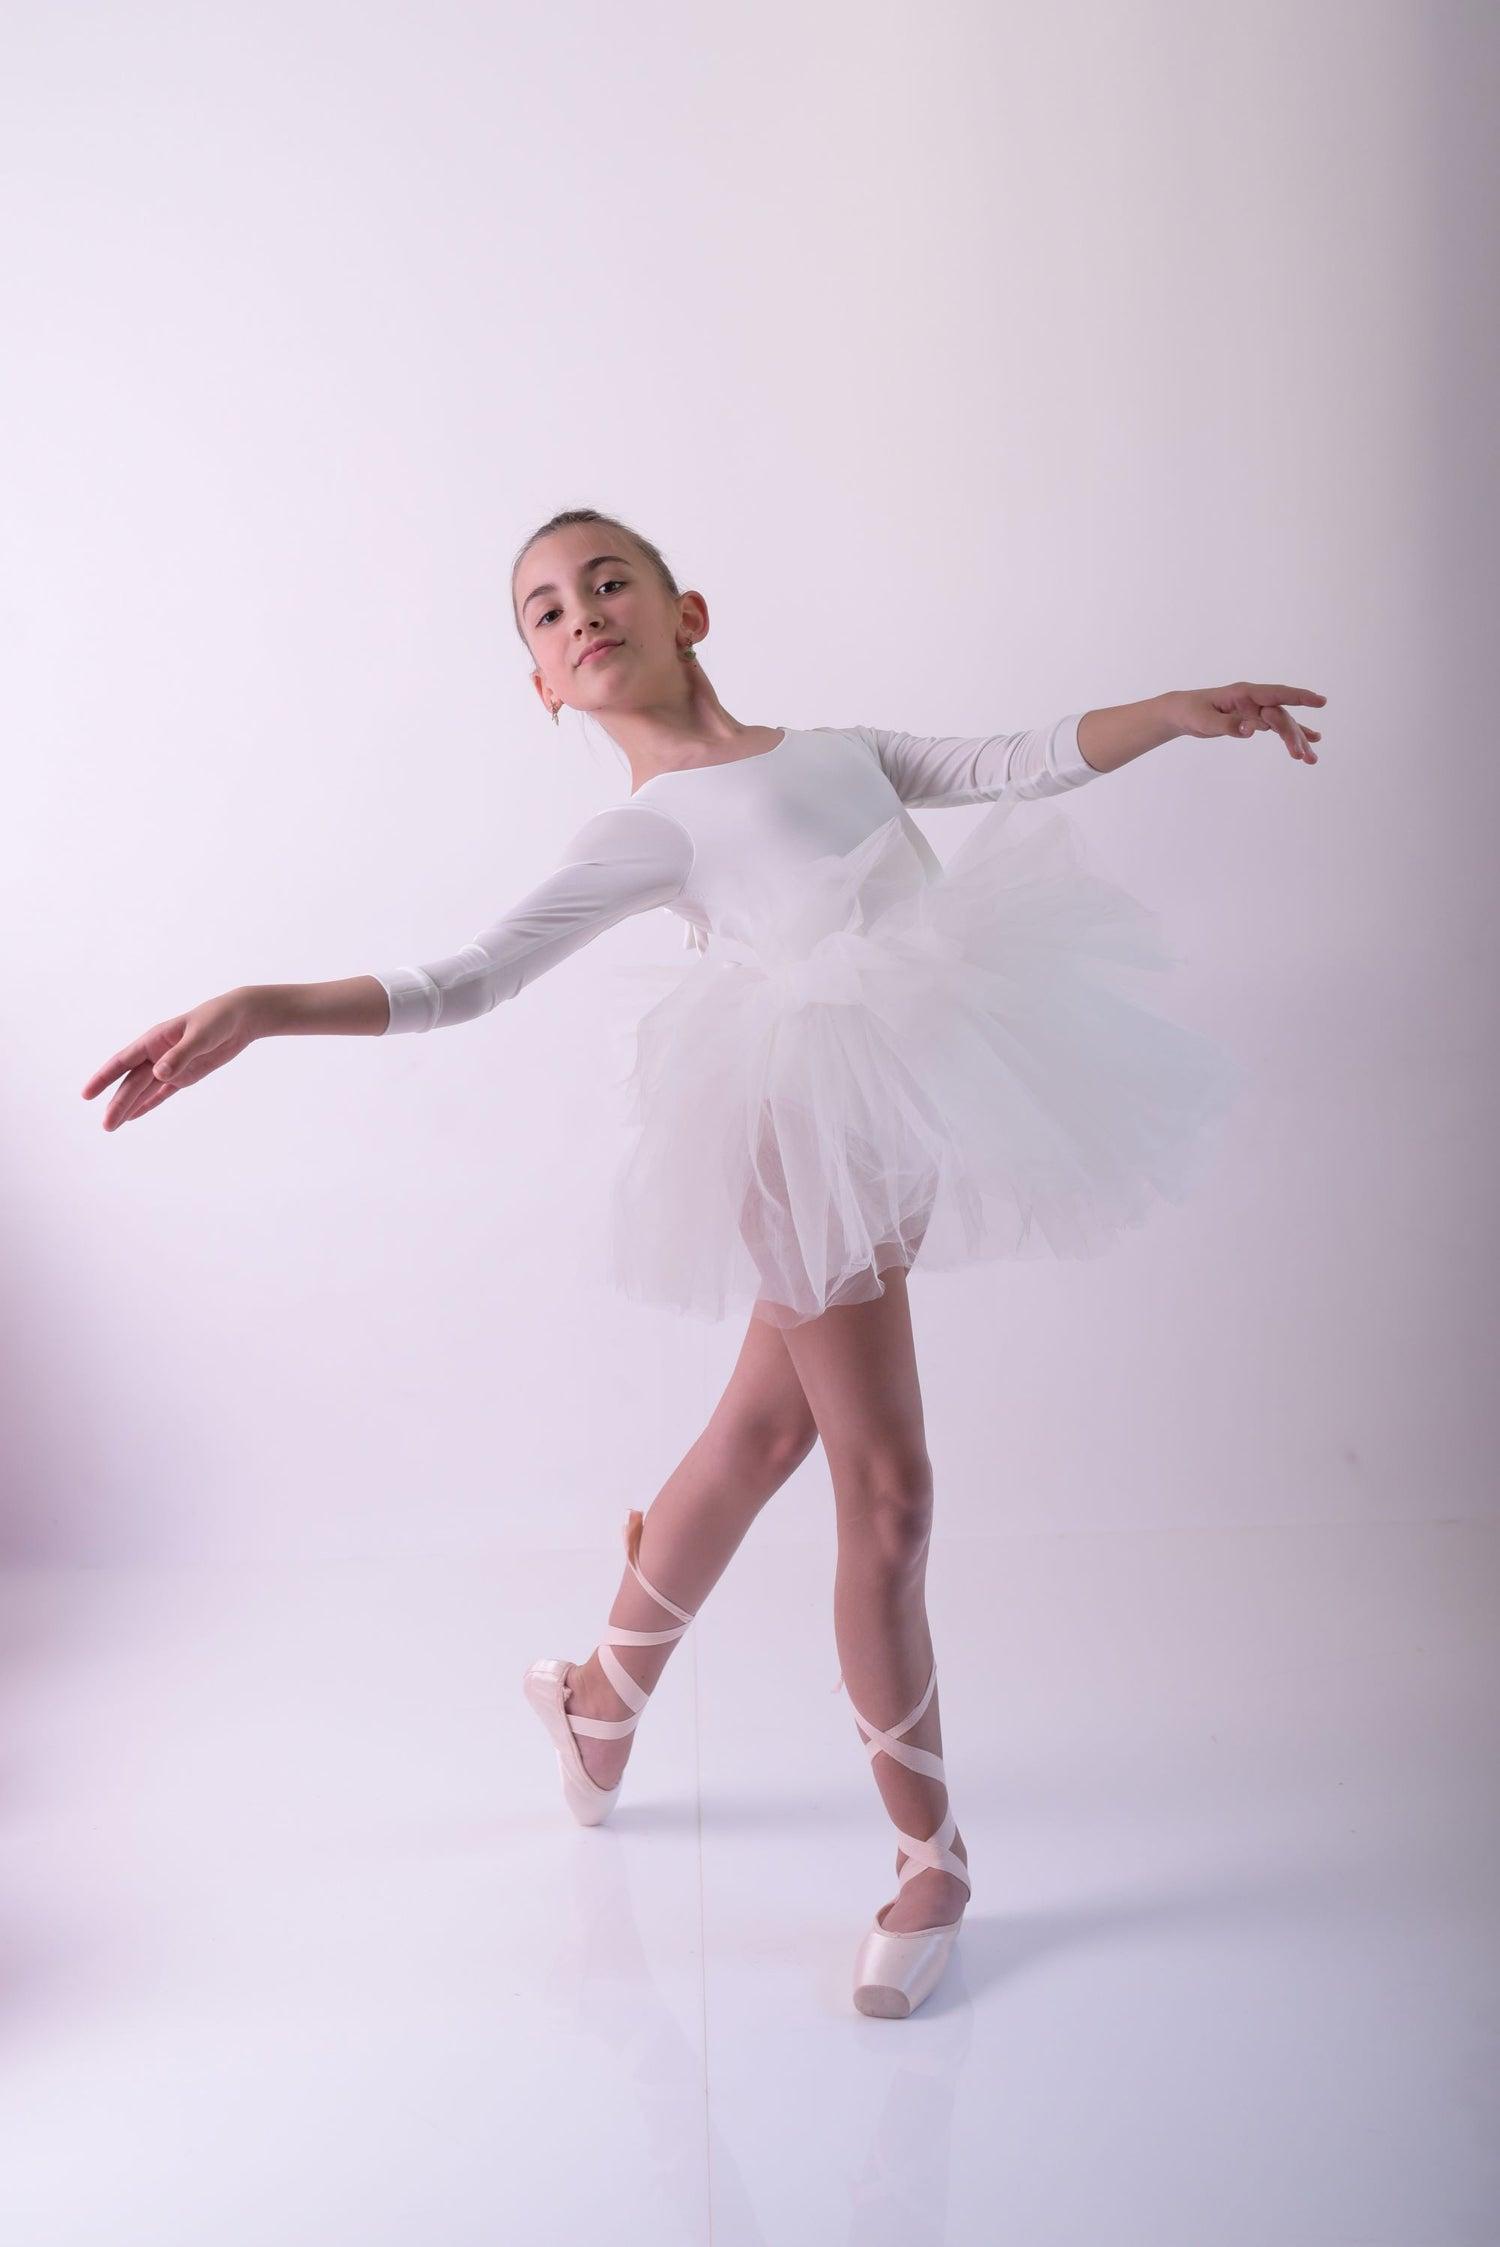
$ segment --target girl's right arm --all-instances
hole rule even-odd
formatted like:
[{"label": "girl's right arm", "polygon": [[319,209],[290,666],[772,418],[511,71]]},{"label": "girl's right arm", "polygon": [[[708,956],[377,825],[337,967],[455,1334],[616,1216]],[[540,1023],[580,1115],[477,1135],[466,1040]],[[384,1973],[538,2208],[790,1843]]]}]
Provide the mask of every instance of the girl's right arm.
[{"label": "girl's right arm", "polygon": [[378,1035],[386,1028],[390,1003],[383,985],[372,975],[332,982],[241,987],[199,1004],[182,1016],[161,1021],[110,1058],[85,1082],[81,1096],[89,1100],[120,1079],[119,1087],[102,1121],[108,1132],[160,1105],[165,1099],[224,1065],[260,1038],[298,1032]]},{"label": "girl's right arm", "polygon": [[680,823],[645,806],[624,805],[596,814],[572,839],[552,873],[456,955],[423,964],[325,982],[240,987],[154,1026],[106,1062],[81,1089],[86,1100],[123,1078],[103,1120],[106,1131],[149,1111],[183,1087],[196,1083],[261,1037],[303,1034],[377,1035],[422,1030],[476,1020],[621,918],[669,902],[681,892],[692,865],[692,844]]}]

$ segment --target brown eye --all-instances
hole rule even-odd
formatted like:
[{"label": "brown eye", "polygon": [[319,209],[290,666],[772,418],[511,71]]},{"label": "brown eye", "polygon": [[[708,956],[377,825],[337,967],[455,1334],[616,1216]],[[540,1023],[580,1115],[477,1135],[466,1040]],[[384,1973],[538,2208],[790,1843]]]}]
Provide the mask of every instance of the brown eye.
[{"label": "brown eye", "polygon": [[[628,581],[621,579],[603,581],[595,587],[596,591],[602,592],[613,586],[621,586]],[[537,618],[538,627],[546,623],[549,618],[559,613],[556,609],[550,609]]]}]

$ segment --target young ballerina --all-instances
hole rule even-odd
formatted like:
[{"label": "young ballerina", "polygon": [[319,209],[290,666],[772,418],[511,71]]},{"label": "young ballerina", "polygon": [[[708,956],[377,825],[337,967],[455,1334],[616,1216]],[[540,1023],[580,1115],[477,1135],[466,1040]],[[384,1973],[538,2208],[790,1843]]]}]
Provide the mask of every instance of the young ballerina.
[{"label": "young ballerina", "polygon": [[[934,1499],[907,1294],[907,1271],[1034,1255],[1094,1256],[1163,1195],[1179,1198],[1208,1123],[1230,1104],[1238,1072],[1212,1044],[1139,1004],[1131,974],[1172,964],[1144,907],[1084,864],[1064,822],[1016,832],[1013,805],[1077,788],[1174,737],[1274,732],[1307,765],[1319,736],[1286,709],[1327,699],[1309,689],[1241,683],[1068,716],[1041,730],[963,739],[876,729],[743,725],[726,712],[695,655],[710,618],[701,594],[681,591],[656,547],[612,518],[582,509],[558,515],[526,541],[512,570],[512,608],[541,701],[598,718],[629,764],[631,796],[584,823],[549,876],[452,957],[332,983],[241,987],[154,1026],[94,1073],[85,1099],[124,1078],[103,1120],[107,1131],[148,1112],[266,1035],[410,1033],[477,1020],[624,916],[664,905],[683,919],[693,956],[637,1027],[631,1142],[611,1199],[606,1276],[631,1297],[707,1318],[749,1312],[733,1374],[706,1427],[648,1507],[625,1521],[626,1564],[603,1638],[586,1662],[533,1662],[524,1689],[555,1745],[567,1807],[591,1826],[613,1808],[639,1717],[672,1654],[762,1507],[821,1439],[836,1505],[835,1637],[859,1732],[896,1832],[897,1893],[876,1915],[855,1956],[854,2004],[868,2015],[905,2017],[937,1986],[971,1893],[966,1850],[948,1800],[925,1583]],[[907,807],[993,806],[944,867]]]}]

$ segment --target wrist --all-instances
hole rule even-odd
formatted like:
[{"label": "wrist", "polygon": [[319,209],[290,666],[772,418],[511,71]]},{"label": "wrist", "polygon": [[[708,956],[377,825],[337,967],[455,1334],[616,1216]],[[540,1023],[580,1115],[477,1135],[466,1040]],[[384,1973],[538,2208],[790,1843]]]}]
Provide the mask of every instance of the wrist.
[{"label": "wrist", "polygon": [[1181,693],[1177,690],[1170,690],[1153,698],[1154,710],[1160,725],[1160,739],[1157,746],[1177,737],[1185,730],[1181,706]]}]

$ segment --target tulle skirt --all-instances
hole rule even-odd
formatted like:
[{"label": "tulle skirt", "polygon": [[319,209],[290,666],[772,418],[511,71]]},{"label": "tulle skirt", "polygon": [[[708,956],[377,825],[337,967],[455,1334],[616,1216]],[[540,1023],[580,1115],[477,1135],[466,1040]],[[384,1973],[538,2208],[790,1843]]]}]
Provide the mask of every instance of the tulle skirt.
[{"label": "tulle skirt", "polygon": [[1139,997],[1140,975],[1177,966],[1151,911],[1085,861],[1069,821],[1057,813],[1028,829],[1015,823],[1015,798],[991,806],[944,868],[897,815],[852,850],[819,859],[745,897],[733,926],[682,965],[626,972],[664,989],[639,1019],[624,1079],[630,1143],[606,1201],[605,1279],[630,1298],[714,1321],[742,1309],[783,1328],[883,1293],[890,1268],[946,1269],[999,1258],[1095,1258],[1161,1198],[1182,1201],[1242,1080],[1238,1065],[1209,1039],[1157,1013]]}]

